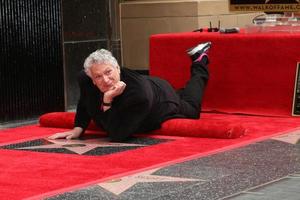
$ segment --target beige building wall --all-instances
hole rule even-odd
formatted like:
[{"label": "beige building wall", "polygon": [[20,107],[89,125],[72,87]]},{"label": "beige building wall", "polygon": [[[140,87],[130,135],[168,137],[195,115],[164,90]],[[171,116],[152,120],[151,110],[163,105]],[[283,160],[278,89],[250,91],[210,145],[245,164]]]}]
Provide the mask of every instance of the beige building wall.
[{"label": "beige building wall", "polygon": [[217,27],[220,20],[221,28],[236,27],[243,27],[248,24],[252,23],[252,19],[260,13],[233,13],[229,12],[228,0],[169,0],[165,1],[161,0],[144,1],[138,0],[128,0],[120,4],[120,14],[122,58],[123,66],[137,70],[148,70],[149,66],[149,38],[151,34],[180,32],[189,32],[204,27],[209,27],[211,22],[212,27]]}]

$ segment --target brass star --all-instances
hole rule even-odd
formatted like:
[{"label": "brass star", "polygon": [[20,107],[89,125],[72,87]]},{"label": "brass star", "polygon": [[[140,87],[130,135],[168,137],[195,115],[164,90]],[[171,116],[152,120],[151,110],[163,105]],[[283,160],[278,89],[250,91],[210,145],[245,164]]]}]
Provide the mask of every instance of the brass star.
[{"label": "brass star", "polygon": [[52,143],[51,144],[35,146],[16,148],[19,149],[29,149],[27,150],[34,149],[47,149],[64,148],[81,155],[89,151],[99,147],[121,147],[142,146],[146,146],[142,144],[118,143],[116,143],[110,142],[104,138],[102,139],[97,139],[77,140],[69,140],[65,139],[53,140],[47,139],[45,139]]},{"label": "brass star", "polygon": [[158,182],[197,182],[202,181],[200,182],[204,182],[207,180],[199,179],[184,178],[167,176],[157,175],[152,175],[153,173],[157,171],[162,168],[157,168],[155,169],[149,170],[132,175],[124,177],[117,179],[110,180],[103,183],[99,183],[98,185],[106,190],[111,192],[116,195],[119,195],[133,186],[138,183],[146,183],[153,182],[151,183]]},{"label": "brass star", "polygon": [[277,136],[271,139],[273,139],[278,140],[284,142],[292,144],[296,144],[299,143],[300,139],[300,130],[297,130],[293,131],[287,134],[283,135]]}]

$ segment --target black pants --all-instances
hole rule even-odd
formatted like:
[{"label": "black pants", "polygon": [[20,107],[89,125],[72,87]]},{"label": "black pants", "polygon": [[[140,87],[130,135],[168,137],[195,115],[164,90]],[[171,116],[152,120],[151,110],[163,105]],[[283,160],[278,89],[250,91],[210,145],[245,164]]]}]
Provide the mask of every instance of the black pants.
[{"label": "black pants", "polygon": [[187,83],[185,87],[177,91],[177,92],[181,99],[180,104],[179,112],[183,115],[188,118],[198,118],[200,117],[201,107],[201,103],[205,87],[209,78],[208,63],[209,63],[208,58],[209,57],[205,56],[200,60],[202,61],[193,62],[191,66],[191,77],[189,81]]}]

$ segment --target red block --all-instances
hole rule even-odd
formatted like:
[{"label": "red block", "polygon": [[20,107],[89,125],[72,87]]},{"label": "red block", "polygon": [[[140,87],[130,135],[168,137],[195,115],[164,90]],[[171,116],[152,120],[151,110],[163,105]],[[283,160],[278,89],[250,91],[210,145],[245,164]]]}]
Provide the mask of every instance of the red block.
[{"label": "red block", "polygon": [[230,113],[254,114],[276,116],[291,116],[292,108],[294,84],[297,62],[300,62],[300,34],[290,33],[267,33],[249,34],[245,33],[233,34],[209,33],[190,32],[188,33],[162,34],[154,35],[150,38],[150,74],[161,77],[169,81],[176,89],[184,86],[190,75],[190,60],[185,51],[189,48],[206,41],[212,41],[212,47],[209,51],[210,63],[209,67],[211,76],[204,96],[203,107],[203,111],[214,111]]}]

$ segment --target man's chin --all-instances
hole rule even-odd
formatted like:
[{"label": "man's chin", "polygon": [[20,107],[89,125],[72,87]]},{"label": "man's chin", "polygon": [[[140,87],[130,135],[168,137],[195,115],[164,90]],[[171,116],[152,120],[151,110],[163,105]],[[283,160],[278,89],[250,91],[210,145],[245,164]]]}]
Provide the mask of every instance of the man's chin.
[{"label": "man's chin", "polygon": [[100,91],[104,93],[112,89],[112,87],[104,87],[106,88],[102,88],[100,89],[99,87]]}]

